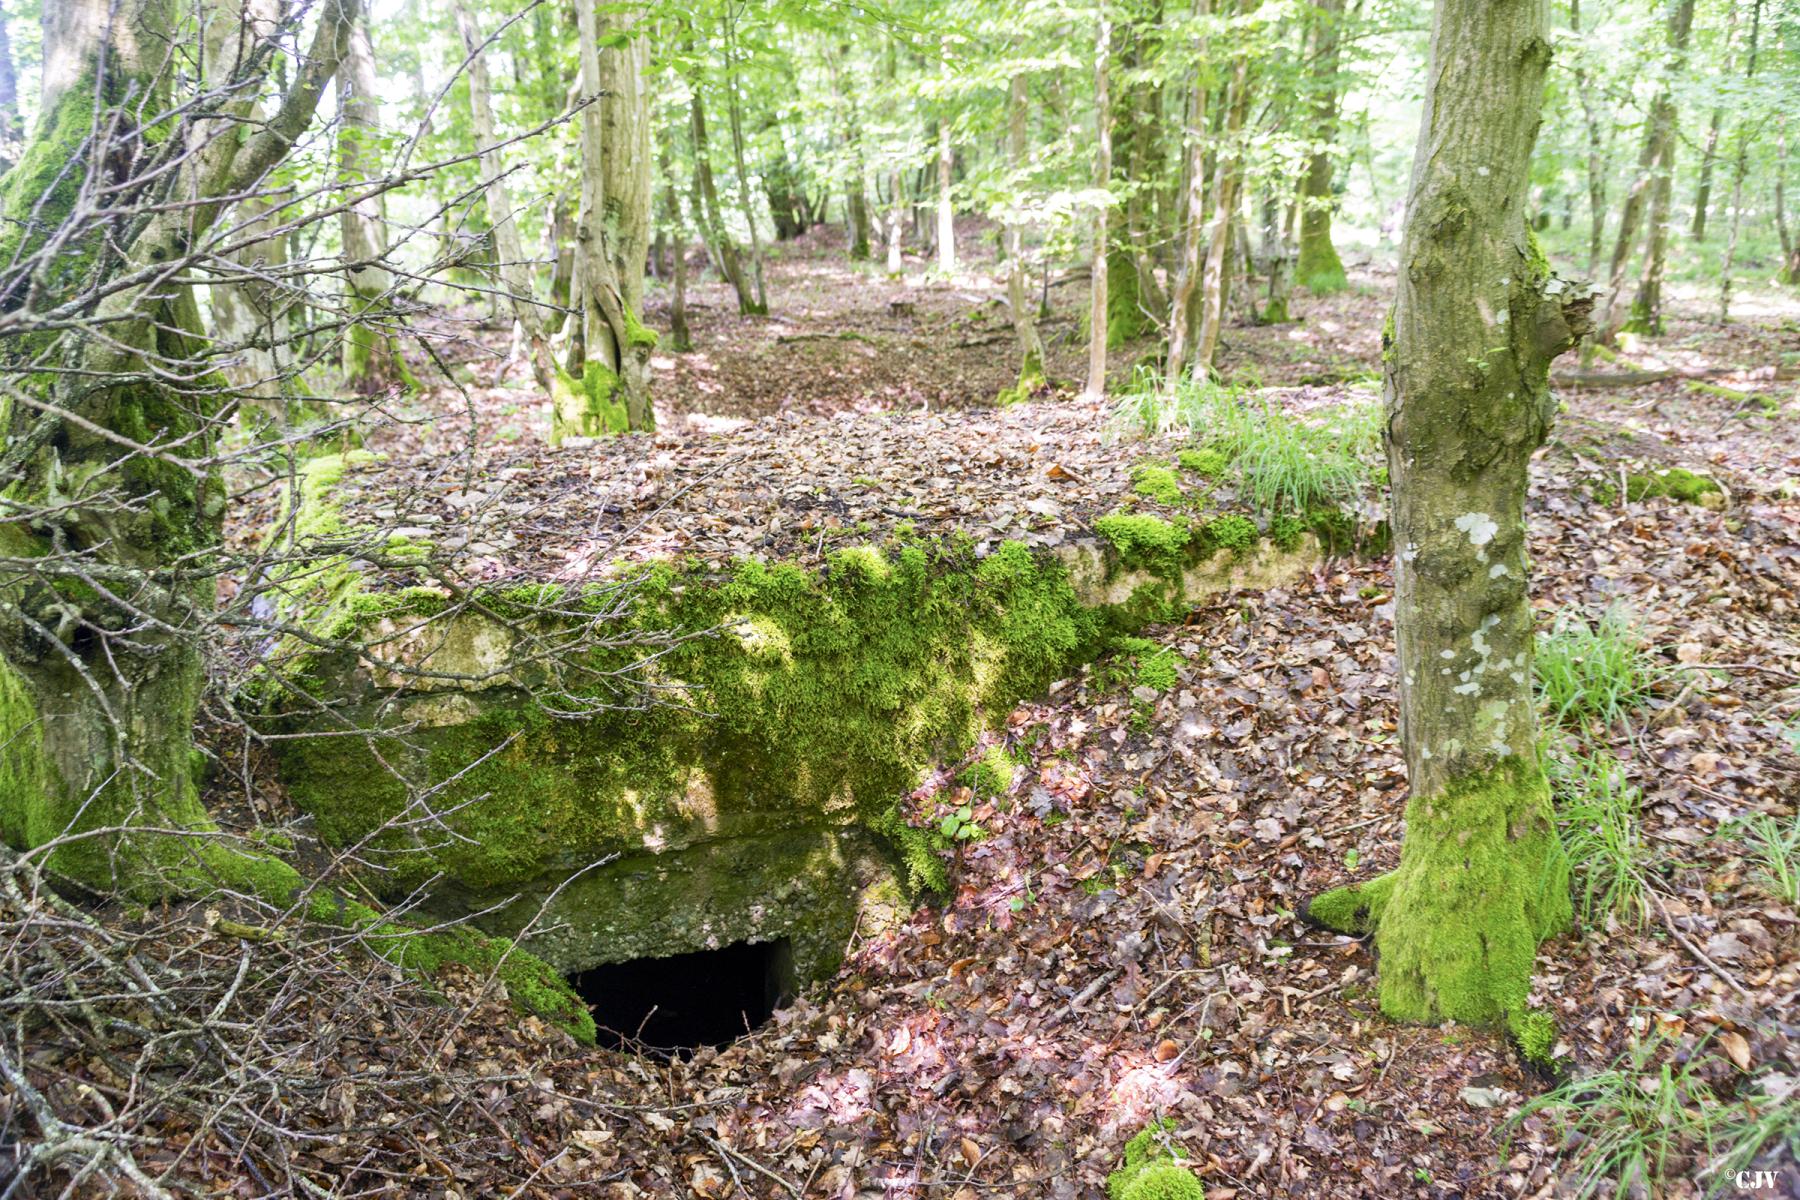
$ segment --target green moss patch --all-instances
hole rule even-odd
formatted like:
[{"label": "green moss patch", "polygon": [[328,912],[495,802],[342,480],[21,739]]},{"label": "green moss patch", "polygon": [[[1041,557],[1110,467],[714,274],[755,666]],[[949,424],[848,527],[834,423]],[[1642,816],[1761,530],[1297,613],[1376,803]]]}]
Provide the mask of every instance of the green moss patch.
[{"label": "green moss patch", "polygon": [[1135,1135],[1125,1146],[1121,1166],[1107,1177],[1106,1188],[1109,1200],[1204,1200],[1204,1189],[1200,1181],[1186,1166],[1170,1139],[1175,1124],[1167,1120],[1157,1120]]},{"label": "green moss patch", "polygon": [[1628,475],[1626,481],[1626,498],[1633,502],[1651,499],[1666,498],[1685,503],[1704,503],[1704,497],[1723,494],[1723,489],[1717,480],[1677,467],[1644,473]]}]

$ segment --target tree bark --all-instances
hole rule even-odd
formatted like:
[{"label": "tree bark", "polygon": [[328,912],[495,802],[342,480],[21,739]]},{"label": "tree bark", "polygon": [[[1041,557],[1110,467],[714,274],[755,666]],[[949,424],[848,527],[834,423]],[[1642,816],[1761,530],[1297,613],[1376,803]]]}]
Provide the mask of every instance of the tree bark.
[{"label": "tree bark", "polygon": [[[1603,245],[1606,216],[1607,157],[1601,122],[1585,70],[1578,60],[1573,70],[1575,90],[1580,102],[1587,139],[1586,168],[1590,223],[1586,267],[1590,274],[1596,269]],[[1579,39],[1581,28],[1580,0],[1570,0],[1570,31]]]},{"label": "tree bark", "polygon": [[1539,756],[1524,508],[1528,462],[1546,437],[1556,406],[1547,384],[1550,362],[1575,342],[1585,323],[1589,298],[1551,275],[1523,217],[1550,49],[1546,0],[1439,0],[1435,10],[1426,98],[1410,187],[1397,296],[1384,342],[1388,453],[1395,541],[1396,615],[1402,730],[1410,789],[1400,867],[1388,876],[1324,894],[1308,906],[1312,917],[1336,928],[1376,933],[1381,1009],[1400,1020],[1523,1024],[1536,946],[1570,920],[1567,872]]},{"label": "tree bark", "polygon": [[[1595,323],[1600,339],[1610,342],[1625,323],[1617,315],[1633,247],[1648,205],[1653,205],[1672,161],[1676,111],[1669,86],[1684,62],[1695,6],[1694,0],[1671,0],[1667,25],[1669,56],[1652,105],[1638,164],[1638,173],[1624,205],[1610,265],[1607,289]],[[1660,265],[1656,277],[1660,283]]]},{"label": "tree bark", "polygon": [[1301,225],[1296,276],[1299,283],[1315,294],[1331,294],[1345,289],[1348,280],[1332,239],[1334,145],[1337,135],[1339,99],[1338,70],[1340,54],[1340,30],[1344,9],[1343,0],[1319,0],[1314,7],[1308,71],[1316,88],[1311,107],[1311,149],[1300,187]]},{"label": "tree bark", "polygon": [[[359,194],[373,173],[380,127],[380,107],[368,17],[365,13],[352,30],[349,51],[340,70],[340,119],[337,144],[339,181],[346,191],[339,224],[349,304],[355,317],[376,309],[387,300],[393,278],[386,265],[387,244],[382,199],[377,195]],[[375,394],[411,380],[395,338],[380,325],[358,322],[346,331],[343,347],[343,367],[348,387],[361,394]]]},{"label": "tree bark", "polygon": [[[16,563],[0,576],[0,835],[13,845],[38,847],[72,833],[48,858],[51,870],[94,887],[120,888],[145,898],[221,881],[240,887],[258,864],[201,835],[213,830],[192,778],[193,729],[203,678],[202,647],[216,587],[208,569],[219,544],[225,494],[211,452],[229,395],[206,378],[195,281],[182,265],[238,196],[255,194],[306,128],[346,49],[358,8],[347,0],[328,0],[294,78],[267,119],[251,119],[274,56],[236,4],[204,9],[224,30],[217,62],[231,82],[202,67],[217,104],[204,120],[163,118],[153,142],[137,128],[139,115],[170,112],[172,78],[194,60],[171,0],[47,0],[43,6],[45,62],[40,118],[15,167],[0,184],[0,260],[27,264],[30,285],[7,289],[0,303],[23,321],[79,299],[105,338],[75,328],[12,340],[2,351],[17,365],[24,354],[50,353],[71,368],[50,378],[31,376],[0,411],[7,437],[3,471],[9,523],[0,526],[0,544]],[[138,223],[96,228],[88,188],[143,195]],[[63,266],[106,237],[110,253],[91,257],[100,282]],[[164,150],[180,152],[179,166],[159,171]],[[53,520],[25,520],[49,505]],[[145,448],[122,454],[120,438]]]},{"label": "tree bark", "polygon": [[1110,109],[1109,84],[1112,31],[1110,16],[1105,1],[1101,0],[1098,13],[1095,60],[1097,145],[1096,150],[1095,187],[1100,196],[1094,220],[1094,243],[1090,281],[1089,348],[1088,373],[1084,396],[1098,399],[1105,395],[1108,340],[1107,306],[1109,253],[1108,212],[1112,170],[1112,115]]},{"label": "tree bark", "polygon": [[[1045,382],[1043,365],[1044,351],[1033,317],[1027,286],[1023,244],[1023,226],[1016,216],[1007,222],[1005,230],[1006,255],[1008,264],[1008,304],[1020,354],[1020,368],[1015,387],[999,397],[1002,403],[1029,399]],[[1027,99],[1026,77],[1022,72],[1015,72],[1010,82],[1008,104],[1008,154],[1014,189],[1019,187],[1027,168]]]},{"label": "tree bark", "polygon": [[955,274],[957,262],[953,201],[952,194],[954,159],[950,121],[943,119],[938,124],[937,180],[938,184],[937,221],[937,250],[938,270],[947,277]]}]

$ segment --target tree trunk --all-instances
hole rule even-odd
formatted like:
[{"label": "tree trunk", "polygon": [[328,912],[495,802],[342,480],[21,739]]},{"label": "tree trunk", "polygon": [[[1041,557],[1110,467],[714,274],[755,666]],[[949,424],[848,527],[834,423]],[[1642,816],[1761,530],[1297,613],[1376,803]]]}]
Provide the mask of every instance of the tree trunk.
[{"label": "tree trunk", "polygon": [[[572,432],[625,428],[624,407],[613,398],[610,388],[590,390],[555,362],[550,342],[547,311],[534,301],[530,268],[526,261],[506,177],[508,171],[495,131],[484,41],[465,5],[459,0],[452,8],[469,65],[467,71],[472,126],[480,164],[497,265],[496,272],[524,347],[536,385],[552,402],[551,440],[554,444]],[[584,293],[588,279],[581,280]]]},{"label": "tree trunk", "polygon": [[669,137],[659,138],[659,164],[664,182],[664,206],[674,251],[671,303],[671,349],[677,353],[685,353],[693,349],[686,315],[687,252],[688,244],[687,227],[683,219],[679,196],[675,185]]},{"label": "tree trunk", "polygon": [[886,235],[886,273],[891,279],[900,276],[904,272],[903,251],[904,224],[907,207],[904,189],[904,179],[901,170],[896,167],[890,173],[891,200],[888,215]]},{"label": "tree trunk", "polygon": [[[1020,354],[1020,369],[1015,387],[1000,395],[1000,403],[1028,400],[1044,384],[1043,347],[1033,318],[1027,286],[1021,222],[1013,218],[1005,226],[1006,255],[1008,264],[1008,304]],[[1008,157],[1014,188],[1019,186],[1027,167],[1027,98],[1026,76],[1016,72],[1011,79],[1008,104]]]},{"label": "tree trunk", "polygon": [[[1573,71],[1576,93],[1580,102],[1587,139],[1586,169],[1590,224],[1586,268],[1590,274],[1596,269],[1602,250],[1606,217],[1606,190],[1608,166],[1601,121],[1585,70],[1578,61]],[[1578,42],[1581,31],[1580,0],[1570,0],[1570,29]]]},{"label": "tree trunk", "polygon": [[1101,0],[1098,15],[1095,60],[1097,144],[1094,186],[1101,197],[1094,219],[1094,243],[1090,283],[1089,345],[1088,373],[1084,396],[1098,399],[1105,395],[1108,339],[1107,302],[1110,249],[1108,237],[1108,199],[1112,170],[1112,117],[1110,109],[1109,85],[1112,27],[1105,0]]},{"label": "tree trunk", "polygon": [[[1169,325],[1170,336],[1164,376],[1171,383],[1178,382],[1186,372],[1195,332],[1189,315],[1197,308],[1196,298],[1202,270],[1205,229],[1205,141],[1201,134],[1206,122],[1206,96],[1204,67],[1196,69],[1184,139],[1186,149],[1184,170],[1185,186],[1180,211],[1180,256],[1175,267],[1175,280],[1171,295]],[[1208,10],[1208,0],[1194,0],[1194,16],[1203,16]],[[1204,65],[1206,48],[1203,42],[1198,49],[1199,61]]]},{"label": "tree trunk", "polygon": [[1782,257],[1781,281],[1787,284],[1800,284],[1800,240],[1790,228],[1786,206],[1786,177],[1788,166],[1788,141],[1785,118],[1782,117],[1776,143],[1774,194],[1774,205],[1778,235]]},{"label": "tree trunk", "polygon": [[645,264],[650,233],[651,174],[649,68],[650,40],[648,26],[631,6],[605,4],[604,44],[598,51],[600,136],[604,228],[621,299],[633,322],[642,311]]},{"label": "tree trunk", "polygon": [[937,168],[938,191],[937,212],[937,248],[938,270],[945,276],[955,275],[957,261],[952,191],[954,160],[950,122],[946,119],[939,122]]},{"label": "tree trunk", "polygon": [[1123,226],[1112,233],[1108,253],[1107,334],[1109,348],[1117,348],[1156,329],[1149,313],[1160,310],[1166,303],[1156,279],[1145,230],[1146,181],[1154,176],[1157,141],[1148,110],[1155,94],[1143,71],[1143,28],[1161,25],[1162,0],[1153,0],[1143,11],[1131,14],[1115,29],[1123,81],[1118,102],[1113,104],[1113,156],[1120,169],[1115,172],[1117,188],[1123,191]]},{"label": "tree trunk", "polygon": [[1193,366],[1197,375],[1211,374],[1225,316],[1230,274],[1227,261],[1242,167],[1242,152],[1238,142],[1247,108],[1249,85],[1247,62],[1239,55],[1230,88],[1225,131],[1225,144],[1217,155],[1213,227],[1207,255],[1200,299],[1200,324],[1193,351]]},{"label": "tree trunk", "polygon": [[[352,29],[349,52],[340,70],[340,118],[337,142],[339,180],[344,189],[339,224],[349,303],[353,317],[374,310],[388,301],[393,278],[386,265],[387,243],[381,196],[360,193],[377,168],[380,104],[367,14]],[[358,322],[345,331],[342,363],[347,385],[355,392],[368,395],[386,391],[397,384],[409,384],[411,379],[394,336],[380,325]]]},{"label": "tree trunk", "polygon": [[1648,204],[1653,201],[1658,191],[1658,181],[1666,178],[1666,164],[1671,162],[1676,112],[1669,86],[1683,64],[1695,6],[1694,0],[1671,0],[1668,21],[1669,59],[1652,105],[1638,162],[1638,172],[1623,208],[1610,265],[1606,291],[1595,322],[1600,340],[1611,341],[1624,323],[1616,316],[1634,244]]},{"label": "tree trunk", "polygon": [[[207,572],[219,545],[224,493],[212,455],[227,396],[204,381],[204,341],[191,273],[166,270],[209,234],[235,196],[255,195],[306,128],[347,47],[356,5],[328,1],[293,81],[267,120],[251,119],[267,78],[240,64],[273,61],[250,43],[272,27],[232,4],[203,10],[220,27],[218,63],[238,71],[230,99],[208,62],[201,77],[218,101],[203,118],[164,119],[154,145],[138,132],[137,115],[170,112],[172,77],[193,61],[170,0],[45,0],[43,102],[35,131],[0,187],[0,262],[20,261],[31,272],[30,288],[7,288],[0,302],[23,325],[74,301],[107,333],[103,340],[76,328],[16,337],[1,351],[13,359],[42,352],[72,368],[51,377],[19,375],[17,399],[3,409],[7,522],[0,535],[13,564],[0,575],[0,838],[26,848],[61,841],[47,858],[51,870],[86,884],[149,897],[219,882],[241,887],[263,865],[200,835],[213,831],[192,777],[193,734],[215,581]],[[96,226],[87,187],[143,196],[137,223]],[[180,167],[160,170],[158,147],[180,147]],[[98,283],[68,265],[74,257],[97,263]],[[104,236],[113,254],[89,258]]]},{"label": "tree trunk", "polygon": [[709,141],[698,76],[691,78],[690,131],[695,159],[695,189],[700,203],[697,214],[704,222],[708,242],[716,257],[722,273],[731,284],[737,297],[740,314],[763,315],[767,309],[759,305],[744,273],[738,247],[725,228],[710,161]]},{"label": "tree trunk", "polygon": [[738,180],[740,207],[750,233],[752,268],[754,281],[756,312],[764,314],[768,312],[762,244],[752,200],[752,194],[747,167],[737,75],[737,59],[735,43],[734,16],[726,15],[726,50],[728,122],[731,135],[734,161]]},{"label": "tree trunk", "polygon": [[1311,116],[1312,147],[1300,187],[1301,225],[1296,275],[1299,283],[1315,294],[1332,294],[1347,287],[1347,276],[1331,238],[1332,213],[1335,203],[1332,186],[1334,175],[1333,149],[1337,134],[1339,98],[1338,72],[1343,0],[1320,0],[1314,7],[1309,72],[1315,87]]},{"label": "tree trunk", "polygon": [[0,6],[0,174],[4,174],[18,159],[23,142],[24,132],[22,115],[19,104],[16,66],[11,46],[10,33],[4,8]]},{"label": "tree trunk", "polygon": [[1574,343],[1585,324],[1588,297],[1551,276],[1523,217],[1550,48],[1545,1],[1439,0],[1434,17],[1426,97],[1410,187],[1397,296],[1384,342],[1402,728],[1410,788],[1400,866],[1391,874],[1317,897],[1308,911],[1327,926],[1376,933],[1381,1009],[1399,1020],[1523,1024],[1536,946],[1571,919],[1567,872],[1539,756],[1524,508],[1529,458],[1544,441],[1556,407],[1547,385],[1550,361]]},{"label": "tree trunk", "polygon": [[[1747,173],[1750,121],[1741,119],[1735,132],[1735,148],[1727,243],[1721,266],[1719,319],[1722,324],[1729,321],[1733,276],[1740,232],[1744,181]],[[1747,84],[1755,78],[1759,48],[1760,20],[1763,0],[1754,0],[1745,76]]]},{"label": "tree trunk", "polygon": [[640,321],[643,264],[648,234],[648,118],[641,78],[645,42],[633,28],[609,29],[609,45],[601,51],[594,0],[577,0],[581,88],[584,96],[604,98],[582,109],[580,132],[582,167],[580,204],[575,230],[576,266],[583,315],[581,372],[562,396],[554,438],[654,429],[649,383],[649,357],[657,339]]},{"label": "tree trunk", "polygon": [[[1705,242],[1717,149],[1721,134],[1723,121],[1723,108],[1714,107],[1702,149],[1703,157],[1694,202],[1694,213],[1690,231],[1696,242]],[[1735,25],[1736,8],[1732,9],[1732,20]]]}]

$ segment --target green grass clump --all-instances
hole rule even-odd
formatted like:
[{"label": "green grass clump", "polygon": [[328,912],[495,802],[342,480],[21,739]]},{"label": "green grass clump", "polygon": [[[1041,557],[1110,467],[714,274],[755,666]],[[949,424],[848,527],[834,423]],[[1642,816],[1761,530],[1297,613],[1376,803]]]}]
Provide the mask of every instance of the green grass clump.
[{"label": "green grass clump", "polygon": [[1212,477],[1230,478],[1246,501],[1264,515],[1282,512],[1297,514],[1354,503],[1370,484],[1379,457],[1381,422],[1379,407],[1367,403],[1316,418],[1298,418],[1242,389],[1207,380],[1190,380],[1171,387],[1148,383],[1123,397],[1113,412],[1114,425],[1149,437],[1185,432],[1200,443],[1181,454],[1181,466]]},{"label": "green grass clump", "polygon": [[1152,1122],[1125,1145],[1121,1166],[1108,1177],[1106,1187],[1109,1200],[1204,1200],[1204,1190],[1198,1178],[1185,1166],[1179,1150],[1169,1139],[1175,1128],[1173,1121],[1161,1119]]},{"label": "green grass clump", "polygon": [[1186,502],[1181,488],[1179,478],[1174,470],[1159,464],[1141,464],[1133,470],[1133,489],[1135,493],[1170,507],[1180,507]]},{"label": "green grass clump", "polygon": [[1723,1100],[1702,1077],[1703,1056],[1693,1055],[1678,1064],[1654,1042],[1636,1041],[1611,1065],[1529,1101],[1511,1121],[1512,1126],[1541,1113],[1554,1120],[1566,1148],[1557,1194],[1580,1200],[1598,1196],[1661,1196],[1680,1181],[1697,1181],[1709,1197],[1734,1192],[1734,1176],[1765,1155],[1800,1149],[1800,1093],[1781,1094],[1759,1079],[1739,1089],[1735,1099]]},{"label": "green grass clump", "polygon": [[1174,649],[1142,637],[1127,636],[1116,639],[1112,645],[1118,660],[1129,664],[1129,670],[1111,672],[1109,677],[1133,687],[1144,686],[1162,692],[1172,690],[1179,681],[1180,654]]},{"label": "green grass clump", "polygon": [[1628,612],[1614,607],[1592,625],[1578,615],[1559,618],[1551,630],[1537,638],[1536,667],[1539,697],[1550,722],[1574,728],[1591,723],[1610,729],[1644,703],[1667,672],[1649,654],[1640,630]]},{"label": "green grass clump", "polygon": [[1740,825],[1749,854],[1756,864],[1752,879],[1766,893],[1792,906],[1800,904],[1800,815],[1790,818],[1785,828],[1776,818],[1767,814],[1754,814]]},{"label": "green grass clump", "polygon": [[1548,756],[1548,767],[1562,840],[1577,883],[1574,897],[1584,925],[1597,928],[1608,915],[1633,927],[1643,927],[1649,916],[1646,849],[1642,838],[1640,816],[1642,793],[1626,779],[1618,760],[1608,752]]}]

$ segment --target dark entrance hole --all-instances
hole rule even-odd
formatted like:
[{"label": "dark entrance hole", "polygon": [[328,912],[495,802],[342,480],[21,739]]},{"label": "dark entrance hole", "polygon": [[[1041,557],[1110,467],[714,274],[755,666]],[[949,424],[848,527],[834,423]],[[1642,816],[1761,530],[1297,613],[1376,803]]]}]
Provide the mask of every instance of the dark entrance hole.
[{"label": "dark entrance hole", "polygon": [[787,938],[762,943],[738,943],[719,949],[600,965],[569,977],[573,987],[593,1011],[600,1044],[616,1049],[640,1047],[665,1054],[688,1053],[701,1046],[723,1046],[762,1024],[793,995],[793,956]]}]

